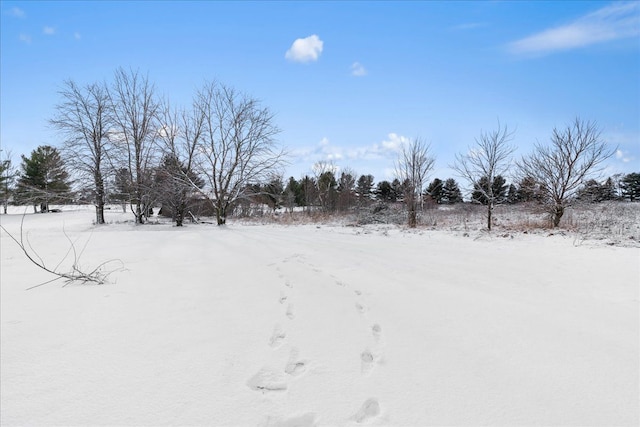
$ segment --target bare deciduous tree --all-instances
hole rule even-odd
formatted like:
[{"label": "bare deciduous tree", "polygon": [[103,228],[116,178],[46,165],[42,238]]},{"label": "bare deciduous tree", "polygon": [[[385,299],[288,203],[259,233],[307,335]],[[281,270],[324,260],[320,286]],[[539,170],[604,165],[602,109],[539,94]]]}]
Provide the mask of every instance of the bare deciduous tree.
[{"label": "bare deciduous tree", "polygon": [[[491,231],[492,221],[492,214],[497,196],[494,192],[494,182],[497,177],[506,173],[511,163],[511,156],[516,148],[509,144],[513,136],[513,132],[509,132],[507,126],[502,127],[499,123],[498,129],[490,132],[481,132],[480,137],[475,140],[475,145],[469,148],[468,154],[457,154],[455,162],[452,168],[457,171],[460,176],[468,181],[473,186],[474,192],[481,195],[487,206],[487,228]],[[481,180],[486,181],[486,185],[481,185]]]},{"label": "bare deciduous tree", "polygon": [[159,134],[159,138],[165,158],[163,162],[164,170],[157,172],[166,176],[165,185],[157,190],[163,193],[162,198],[169,203],[177,226],[182,226],[187,209],[189,193],[195,190],[200,191],[203,184],[197,176],[195,171],[198,145],[201,141],[204,129],[204,115],[202,110],[197,108],[190,111],[184,110],[179,112],[171,108],[170,104],[166,103],[162,106],[161,118],[162,124]]},{"label": "bare deciduous tree", "polygon": [[114,82],[109,92],[114,124],[113,130],[109,133],[109,137],[119,154],[117,162],[120,166],[127,169],[133,189],[133,198],[131,205],[137,224],[142,224],[149,208],[151,168],[158,151],[154,141],[158,135],[158,123],[157,116],[159,109],[159,104],[156,99],[154,87],[149,81],[147,76],[143,76],[136,71],[120,68],[115,71]]},{"label": "bare deciduous tree", "polygon": [[96,212],[96,224],[104,224],[105,184],[105,171],[107,164],[108,141],[107,134],[111,126],[109,108],[109,98],[106,88],[99,84],[90,84],[82,88],[71,80],[66,80],[60,93],[62,100],[56,107],[56,113],[50,124],[62,134],[63,140],[62,153],[66,162],[76,174],[90,178],[92,182]]},{"label": "bare deciduous tree", "polygon": [[396,165],[396,176],[405,186],[405,201],[408,211],[408,226],[412,228],[416,227],[417,223],[417,215],[418,207],[422,207],[423,197],[423,192],[428,174],[432,169],[435,163],[435,157],[432,156],[430,145],[420,138],[414,138],[408,145],[404,145],[401,150]]},{"label": "bare deciduous tree", "polygon": [[237,201],[249,196],[250,185],[266,182],[284,164],[284,152],[276,147],[275,136],[281,131],[275,126],[273,115],[269,109],[261,106],[257,100],[240,93],[229,87],[215,82],[211,82],[204,85],[197,95],[196,104],[204,118],[204,131],[198,146],[198,171],[206,180],[212,194],[208,196],[216,212],[218,226],[225,224],[229,207]]},{"label": "bare deciduous tree", "polygon": [[533,153],[522,158],[518,165],[519,172],[522,176],[531,177],[541,186],[543,200],[549,210],[554,228],[558,226],[568,204],[585,181],[600,171],[602,163],[614,154],[616,148],[610,149],[601,138],[601,133],[595,122],[585,121],[577,118],[563,129],[554,128],[549,146],[535,145]]}]

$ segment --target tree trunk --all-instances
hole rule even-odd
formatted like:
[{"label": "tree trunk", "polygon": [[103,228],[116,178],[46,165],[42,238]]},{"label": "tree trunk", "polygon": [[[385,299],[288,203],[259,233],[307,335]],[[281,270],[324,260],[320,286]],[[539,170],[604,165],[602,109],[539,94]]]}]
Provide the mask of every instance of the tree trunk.
[{"label": "tree trunk", "polygon": [[556,228],[558,227],[561,219],[564,213],[564,206],[560,205],[555,205],[553,209],[552,216],[553,214],[553,227]]},{"label": "tree trunk", "polygon": [[135,213],[135,223],[138,224],[142,224],[144,223],[143,214],[140,202],[138,201],[136,202]]},{"label": "tree trunk", "polygon": [[176,226],[179,227],[183,226],[184,219],[185,205],[184,203],[180,203],[179,206],[176,207],[175,212],[175,218]]},{"label": "tree trunk", "polygon": [[217,225],[225,225],[226,223],[227,208],[226,204],[220,203],[219,202],[216,209],[217,219]]},{"label": "tree trunk", "polygon": [[489,231],[491,231],[492,221],[492,213],[493,207],[491,202],[489,202],[487,206],[488,206],[487,219],[487,227]]},{"label": "tree trunk", "polygon": [[408,222],[408,226],[411,228],[416,228],[417,224],[417,204],[415,200],[411,199],[409,202]]},{"label": "tree trunk", "polygon": [[95,178],[94,176],[96,187],[96,224],[105,224],[104,213],[104,183],[100,174],[96,172]]}]

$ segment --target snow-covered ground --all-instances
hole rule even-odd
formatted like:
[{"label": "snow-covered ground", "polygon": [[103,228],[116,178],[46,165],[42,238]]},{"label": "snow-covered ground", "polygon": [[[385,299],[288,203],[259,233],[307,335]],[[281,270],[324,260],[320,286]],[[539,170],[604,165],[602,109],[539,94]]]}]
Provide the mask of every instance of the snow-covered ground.
[{"label": "snow-covered ground", "polygon": [[[344,426],[365,424],[399,426],[454,425],[639,425],[639,314],[640,248],[575,243],[573,236],[514,233],[507,238],[420,229],[411,232],[395,226],[346,227],[319,225],[188,225],[181,229],[164,223],[134,227],[130,214],[107,211],[108,226],[94,227],[92,210],[67,208],[60,214],[26,214],[24,228],[32,247],[48,265],[55,266],[70,246],[65,234],[83,251],[79,264],[88,270],[106,260],[115,260],[112,283],[98,286],[56,282],[25,290],[52,278],[29,263],[14,242],[2,231],[0,290],[1,345],[0,412],[2,425],[71,425]],[[1,225],[18,236],[21,214],[0,215]]]}]

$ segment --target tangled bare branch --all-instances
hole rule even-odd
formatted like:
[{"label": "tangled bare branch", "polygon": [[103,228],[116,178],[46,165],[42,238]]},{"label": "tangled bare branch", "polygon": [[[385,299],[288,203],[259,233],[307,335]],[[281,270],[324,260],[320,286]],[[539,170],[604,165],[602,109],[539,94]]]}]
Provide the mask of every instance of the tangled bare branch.
[{"label": "tangled bare branch", "polygon": [[[65,281],[65,286],[70,283],[78,283],[105,284],[113,273],[124,270],[124,266],[121,260],[112,259],[101,263],[91,270],[85,270],[80,265],[80,260],[88,243],[88,240],[79,252],[76,250],[76,241],[72,240],[63,228],[63,233],[70,245],[67,251],[61,260],[53,268],[47,267],[43,259],[32,246],[28,238],[24,231],[24,221],[25,215],[23,215],[20,225],[20,234],[18,238],[1,225],[0,227],[20,248],[30,262],[55,277],[52,279],[31,287],[27,288],[27,291],[61,279]],[[73,257],[73,261],[69,271],[61,271],[61,265],[68,259],[71,254]],[[107,269],[107,265],[119,263],[119,266]]]}]

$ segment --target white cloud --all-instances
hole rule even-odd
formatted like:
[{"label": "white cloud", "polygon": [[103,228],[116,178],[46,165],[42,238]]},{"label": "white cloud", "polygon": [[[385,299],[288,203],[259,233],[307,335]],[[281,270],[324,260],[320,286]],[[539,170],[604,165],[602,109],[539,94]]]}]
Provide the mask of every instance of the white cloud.
[{"label": "white cloud", "polygon": [[546,30],[511,43],[507,46],[510,52],[516,54],[546,54],[554,52],[584,47],[595,44],[620,39],[636,37],[640,35],[640,2],[620,2],[605,7],[584,16],[568,24]]},{"label": "white cloud", "polygon": [[19,18],[23,18],[26,17],[26,13],[21,9],[17,7],[14,7],[7,11],[7,13],[8,15]]},{"label": "white cloud", "polygon": [[619,149],[617,149],[615,155],[616,159],[620,160],[624,163],[628,163],[632,161],[633,159],[634,158],[630,156],[628,152],[625,152]]},{"label": "white cloud", "polygon": [[57,32],[56,31],[54,27],[46,26],[43,29],[43,34],[48,35],[53,35]]},{"label": "white cloud", "polygon": [[364,76],[367,74],[367,70],[365,69],[363,65],[358,62],[354,62],[350,68],[352,77],[353,76],[359,77]]},{"label": "white cloud", "polygon": [[323,41],[316,35],[312,35],[305,38],[300,38],[295,40],[292,45],[287,51],[285,55],[285,58],[291,61],[304,63],[313,61],[317,61],[323,50]]},{"label": "white cloud", "polygon": [[410,141],[410,139],[404,136],[393,133],[389,133],[387,139],[382,141],[382,150],[385,151],[398,152],[404,144],[408,144]]},{"label": "white cloud", "polygon": [[341,147],[333,145],[327,137],[323,137],[315,146],[294,150],[293,155],[301,163],[309,163],[313,164],[319,161],[324,162],[344,162],[348,166],[351,162],[366,161],[373,161],[377,160],[386,161],[394,160],[402,146],[410,141],[410,139],[401,135],[394,133],[390,133],[381,142],[359,147]]},{"label": "white cloud", "polygon": [[19,36],[19,40],[24,43],[29,44],[32,42],[32,39],[30,35],[23,33],[22,32]]}]

